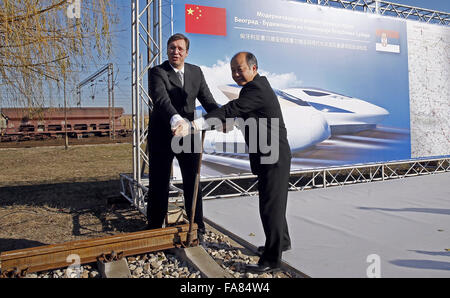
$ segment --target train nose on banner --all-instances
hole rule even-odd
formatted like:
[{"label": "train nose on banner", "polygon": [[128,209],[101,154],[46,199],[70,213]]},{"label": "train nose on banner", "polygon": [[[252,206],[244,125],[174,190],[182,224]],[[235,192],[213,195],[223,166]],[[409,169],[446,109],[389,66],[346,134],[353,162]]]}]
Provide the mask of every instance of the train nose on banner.
[{"label": "train nose on banner", "polygon": [[283,115],[286,127],[289,144],[292,152],[300,151],[317,144],[329,138],[331,134],[329,126],[324,116],[312,107],[292,107],[288,109],[283,109]]}]

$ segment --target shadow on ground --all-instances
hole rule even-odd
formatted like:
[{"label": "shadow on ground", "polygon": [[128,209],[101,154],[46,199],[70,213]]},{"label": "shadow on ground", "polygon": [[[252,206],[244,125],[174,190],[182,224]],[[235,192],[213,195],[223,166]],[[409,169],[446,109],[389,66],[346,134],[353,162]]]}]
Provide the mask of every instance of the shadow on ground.
[{"label": "shadow on ground", "polygon": [[106,181],[97,181],[17,186],[0,188],[0,252],[49,244],[60,243],[76,240],[93,238],[142,230],[146,224],[145,217],[120,196],[120,180],[110,180]]}]

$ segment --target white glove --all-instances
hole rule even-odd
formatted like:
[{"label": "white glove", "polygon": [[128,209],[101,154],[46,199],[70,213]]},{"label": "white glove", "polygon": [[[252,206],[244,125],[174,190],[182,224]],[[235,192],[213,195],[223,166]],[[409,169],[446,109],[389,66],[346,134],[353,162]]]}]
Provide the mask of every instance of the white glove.
[{"label": "white glove", "polygon": [[173,135],[179,137],[183,137],[187,136],[190,132],[190,123],[183,119],[177,121],[173,127],[172,126],[172,131]]}]

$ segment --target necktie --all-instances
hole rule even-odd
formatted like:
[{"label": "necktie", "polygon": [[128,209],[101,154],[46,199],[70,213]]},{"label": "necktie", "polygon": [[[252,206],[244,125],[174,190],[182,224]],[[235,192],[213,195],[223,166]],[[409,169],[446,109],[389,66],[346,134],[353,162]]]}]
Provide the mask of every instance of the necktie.
[{"label": "necktie", "polygon": [[177,75],[180,81],[182,86],[184,86],[184,80],[183,75],[181,71],[179,71],[178,70]]}]

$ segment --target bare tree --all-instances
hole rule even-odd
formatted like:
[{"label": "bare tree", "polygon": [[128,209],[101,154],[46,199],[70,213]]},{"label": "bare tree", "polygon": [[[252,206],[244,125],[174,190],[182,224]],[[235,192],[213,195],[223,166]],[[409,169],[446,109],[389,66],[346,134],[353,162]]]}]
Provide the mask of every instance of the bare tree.
[{"label": "bare tree", "polygon": [[[103,0],[0,0],[0,105],[9,105],[29,107],[40,107],[45,105],[47,99],[52,97],[52,93],[60,88],[64,80],[75,81],[75,69],[88,59],[108,57],[111,53],[111,27],[115,19],[113,14],[111,1]],[[71,9],[75,9],[75,15]]]}]

